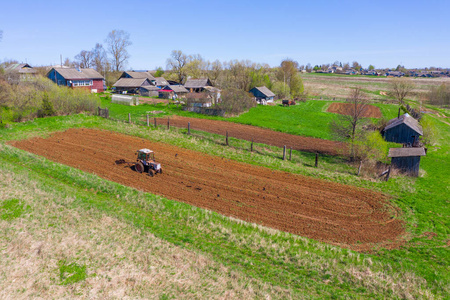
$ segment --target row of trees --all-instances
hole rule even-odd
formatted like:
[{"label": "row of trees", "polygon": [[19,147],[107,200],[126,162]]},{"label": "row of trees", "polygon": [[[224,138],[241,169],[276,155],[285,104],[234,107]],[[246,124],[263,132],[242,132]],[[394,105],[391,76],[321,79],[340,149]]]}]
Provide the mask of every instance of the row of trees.
[{"label": "row of trees", "polygon": [[156,76],[160,76],[164,74],[164,78],[184,83],[188,77],[196,78],[207,77],[211,80],[212,84],[222,89],[235,89],[247,91],[256,86],[265,86],[272,90],[281,98],[299,97],[304,93],[303,83],[299,74],[299,63],[291,59],[286,59],[282,61],[279,67],[273,68],[266,64],[261,64],[255,63],[249,60],[234,60],[223,62],[216,60],[212,62],[203,59],[201,55],[188,55],[179,50],[173,50],[167,61],[167,66],[168,71],[164,73],[163,68],[158,68]]}]

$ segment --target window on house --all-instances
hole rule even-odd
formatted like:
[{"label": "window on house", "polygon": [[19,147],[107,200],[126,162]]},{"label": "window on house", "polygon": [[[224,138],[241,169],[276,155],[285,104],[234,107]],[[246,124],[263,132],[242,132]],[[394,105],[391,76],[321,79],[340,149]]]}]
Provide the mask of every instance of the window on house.
[{"label": "window on house", "polygon": [[91,86],[93,85],[93,81],[91,80],[80,80],[78,81],[73,81],[73,86]]}]

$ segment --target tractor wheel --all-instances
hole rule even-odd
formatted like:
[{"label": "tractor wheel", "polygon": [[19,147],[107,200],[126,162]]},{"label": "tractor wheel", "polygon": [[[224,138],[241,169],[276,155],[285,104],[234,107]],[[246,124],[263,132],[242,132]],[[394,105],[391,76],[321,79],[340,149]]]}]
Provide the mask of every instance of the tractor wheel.
[{"label": "tractor wheel", "polygon": [[136,162],[135,169],[138,173],[140,173],[144,172],[145,169],[143,164],[141,162],[138,162],[137,164]]},{"label": "tractor wheel", "polygon": [[163,169],[161,168],[160,167],[159,173],[162,174],[163,173]]},{"label": "tractor wheel", "polygon": [[152,170],[150,168],[148,171],[148,175],[152,177],[154,176],[154,174]]}]

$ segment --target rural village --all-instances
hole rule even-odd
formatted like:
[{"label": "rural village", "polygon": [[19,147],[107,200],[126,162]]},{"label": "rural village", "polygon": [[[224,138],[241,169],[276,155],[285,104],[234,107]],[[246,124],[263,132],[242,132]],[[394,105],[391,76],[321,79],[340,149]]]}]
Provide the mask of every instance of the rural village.
[{"label": "rural village", "polygon": [[[168,52],[164,64],[150,52],[132,61],[133,55],[143,55],[131,45],[142,43],[142,31],[111,29],[102,43],[88,41],[74,50],[58,46],[69,54],[65,56],[50,50],[59,63],[47,63],[35,58],[30,48],[25,59],[16,57],[0,59],[0,293],[0,299],[349,299],[448,299],[450,295],[450,68],[446,66],[414,67],[400,60],[392,68],[378,67],[377,55],[397,55],[391,50],[366,50],[375,61],[371,65],[363,50],[346,50],[356,57],[352,62],[309,63],[305,57],[272,54],[280,60],[272,64],[224,55],[218,48],[243,50],[250,45],[216,45],[219,59],[209,60],[210,54],[188,54],[194,47]],[[0,47],[8,43],[10,27],[0,26]],[[174,36],[149,40],[173,45],[177,30],[167,25]],[[252,26],[263,26],[253,16]],[[273,37],[271,27],[263,33]],[[263,61],[255,52],[253,60]],[[180,38],[180,44],[193,42]]]}]

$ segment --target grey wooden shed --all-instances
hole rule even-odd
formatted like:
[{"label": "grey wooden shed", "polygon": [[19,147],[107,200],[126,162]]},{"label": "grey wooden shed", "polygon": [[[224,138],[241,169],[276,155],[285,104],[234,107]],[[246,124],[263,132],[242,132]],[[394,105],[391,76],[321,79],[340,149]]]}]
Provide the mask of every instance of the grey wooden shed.
[{"label": "grey wooden shed", "polygon": [[419,174],[420,160],[421,156],[425,156],[426,152],[425,148],[421,147],[411,147],[409,148],[390,148],[389,151],[388,157],[391,157],[391,167],[398,169],[408,174],[408,175],[417,177]]}]

